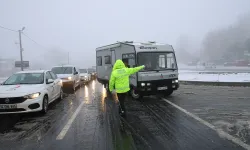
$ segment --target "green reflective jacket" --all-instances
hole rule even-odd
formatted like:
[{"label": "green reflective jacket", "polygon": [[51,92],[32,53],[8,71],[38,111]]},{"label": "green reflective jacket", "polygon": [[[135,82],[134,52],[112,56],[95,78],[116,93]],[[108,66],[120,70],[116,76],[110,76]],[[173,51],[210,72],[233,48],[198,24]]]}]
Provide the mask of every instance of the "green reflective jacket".
[{"label": "green reflective jacket", "polygon": [[123,62],[120,59],[115,62],[110,78],[109,83],[109,90],[112,91],[115,89],[116,91],[116,93],[124,93],[130,91],[129,76],[135,73],[144,68],[144,66],[141,66],[133,68],[126,68]]}]

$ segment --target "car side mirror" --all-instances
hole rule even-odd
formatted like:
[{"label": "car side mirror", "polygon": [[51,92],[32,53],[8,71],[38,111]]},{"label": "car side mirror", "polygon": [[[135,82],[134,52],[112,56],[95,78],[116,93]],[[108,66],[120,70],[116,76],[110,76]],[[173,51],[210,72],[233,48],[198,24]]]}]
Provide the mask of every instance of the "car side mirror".
[{"label": "car side mirror", "polygon": [[49,84],[53,83],[55,81],[52,79],[48,79],[46,83]]}]

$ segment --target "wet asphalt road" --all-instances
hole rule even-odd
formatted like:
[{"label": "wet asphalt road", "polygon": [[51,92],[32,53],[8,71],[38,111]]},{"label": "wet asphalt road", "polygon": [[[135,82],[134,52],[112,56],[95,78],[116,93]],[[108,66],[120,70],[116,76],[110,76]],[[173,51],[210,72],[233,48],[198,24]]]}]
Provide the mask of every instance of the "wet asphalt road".
[{"label": "wet asphalt road", "polygon": [[[68,150],[85,149],[112,150],[121,149],[136,149],[140,150],[155,149],[159,150],[164,149],[188,149],[196,150],[217,149],[228,150],[233,149],[240,150],[244,148],[222,137],[215,131],[176,108],[159,97],[145,97],[142,102],[135,101],[128,97],[126,102],[128,113],[127,119],[123,123],[126,132],[120,131],[120,121],[117,114],[116,103],[107,94],[105,90],[96,80],[88,84],[90,85],[83,86],[74,93],[68,93],[63,100],[57,101],[51,104],[49,112],[44,117],[38,113],[19,115],[0,115],[0,150],[11,149],[19,150],[43,149],[47,150],[62,149]],[[182,85],[180,89],[171,96],[166,99],[206,121],[229,134],[239,139],[247,144],[250,144],[249,137],[250,115],[250,97],[249,88],[215,87],[207,86]]]}]

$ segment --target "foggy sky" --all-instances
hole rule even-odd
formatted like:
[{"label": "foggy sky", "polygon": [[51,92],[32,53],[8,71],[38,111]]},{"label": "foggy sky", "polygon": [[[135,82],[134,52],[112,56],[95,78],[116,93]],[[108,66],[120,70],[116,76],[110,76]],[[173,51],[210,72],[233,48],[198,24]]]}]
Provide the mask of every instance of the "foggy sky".
[{"label": "foggy sky", "polygon": [[[250,0],[177,0],[173,1],[167,0],[128,0],[124,1],[112,0],[70,0],[42,0],[38,1],[34,0],[1,0],[0,7],[0,25],[11,29],[18,30],[25,26],[24,33],[42,45],[42,46],[36,44],[23,35],[24,60],[28,60],[41,59],[46,61],[46,58],[41,58],[41,54],[48,52],[52,49],[60,49],[66,54],[70,51],[70,63],[87,67],[95,65],[95,48],[121,40],[146,41],[156,41],[175,45],[178,38],[182,35],[187,35],[199,44],[206,33],[211,30],[229,25],[236,21],[238,16],[250,11]],[[7,58],[13,57],[19,60],[19,45],[14,43],[18,41],[18,34],[13,32],[7,31],[0,28],[0,57]],[[67,63],[67,56],[64,57]]]}]

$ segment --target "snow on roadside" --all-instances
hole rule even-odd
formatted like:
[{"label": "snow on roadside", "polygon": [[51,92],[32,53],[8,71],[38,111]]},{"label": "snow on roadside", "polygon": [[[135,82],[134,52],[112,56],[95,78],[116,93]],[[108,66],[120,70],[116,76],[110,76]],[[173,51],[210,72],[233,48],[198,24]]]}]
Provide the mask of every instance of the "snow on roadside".
[{"label": "snow on roadside", "polygon": [[[249,70],[250,68],[250,67],[245,66],[247,67],[233,66],[229,66],[217,65],[216,68],[207,69],[210,70],[226,70],[224,69],[229,70]],[[178,69],[191,70],[198,70],[203,71],[201,70],[206,70],[204,66],[198,66],[200,65],[194,66],[190,66],[183,64],[178,64]]]},{"label": "snow on roadside", "polygon": [[180,72],[179,75],[179,80],[182,81],[199,81],[216,82],[250,82],[250,73],[239,73],[225,74],[227,73],[221,74],[210,74],[193,72]]}]

